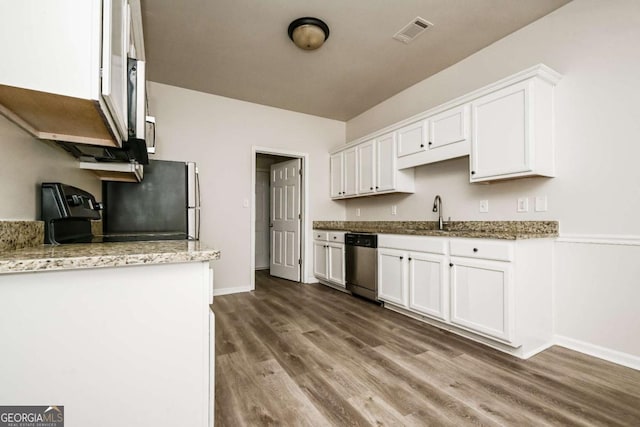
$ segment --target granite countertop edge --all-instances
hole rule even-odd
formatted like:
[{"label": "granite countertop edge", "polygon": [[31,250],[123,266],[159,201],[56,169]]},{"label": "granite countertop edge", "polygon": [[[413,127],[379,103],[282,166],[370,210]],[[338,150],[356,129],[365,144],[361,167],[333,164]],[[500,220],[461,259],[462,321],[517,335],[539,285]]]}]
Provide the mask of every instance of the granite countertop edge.
[{"label": "granite countertop edge", "polygon": [[0,252],[0,274],[22,273],[65,270],[87,269],[113,267],[211,261],[220,259],[220,250],[210,249],[198,242],[178,241],[153,241],[151,242],[102,243],[94,243],[63,245],[57,246],[47,245]]},{"label": "granite countertop edge", "polygon": [[516,240],[550,238],[555,238],[559,237],[558,228],[558,223],[554,221],[536,222],[469,222],[469,229],[465,229],[465,222],[459,222],[454,225],[458,229],[445,230],[440,231],[432,227],[436,223],[428,222],[412,222],[418,224],[418,228],[403,228],[398,226],[403,222],[387,222],[387,226],[369,226],[349,221],[314,221],[313,230],[354,232],[386,234],[441,237],[474,238],[509,240]]}]

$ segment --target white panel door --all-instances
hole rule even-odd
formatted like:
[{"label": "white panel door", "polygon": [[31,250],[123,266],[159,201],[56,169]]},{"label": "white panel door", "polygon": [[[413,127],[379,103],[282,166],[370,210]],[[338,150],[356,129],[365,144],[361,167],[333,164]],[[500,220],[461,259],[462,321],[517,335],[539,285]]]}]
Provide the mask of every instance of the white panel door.
[{"label": "white panel door", "polygon": [[405,269],[405,264],[407,256],[405,252],[393,249],[379,248],[378,251],[378,299],[390,302],[403,306],[407,306],[407,287]]},{"label": "white panel door", "polygon": [[373,193],[375,190],[375,172],[376,170],[375,165],[376,161],[375,154],[375,141],[372,140],[358,145],[357,149],[358,167],[358,194],[364,194]]},{"label": "white panel door", "polygon": [[330,197],[335,198],[342,197],[344,189],[343,170],[343,153],[342,152],[331,155],[330,160]]},{"label": "white panel door", "polygon": [[377,168],[376,179],[376,191],[386,191],[396,189],[396,133],[392,132],[376,139],[376,146],[377,160],[376,164]]},{"label": "white panel door", "polygon": [[470,107],[468,103],[451,109],[435,115],[428,118],[429,122],[429,137],[428,148],[433,149],[450,144],[467,141],[469,132],[469,113]]},{"label": "white panel door", "polygon": [[344,244],[336,243],[327,243],[328,272],[328,276],[327,279],[338,284],[343,285],[345,284],[345,267],[344,263],[345,255],[345,248]]},{"label": "white panel door", "polygon": [[266,170],[256,171],[255,204],[255,269],[268,269],[270,264],[269,250],[270,246],[269,242],[270,232],[270,211],[269,207],[270,193],[270,172]]},{"label": "white panel door", "polygon": [[400,157],[413,154],[424,151],[426,150],[425,146],[427,138],[428,129],[426,120],[423,120],[404,127],[397,131],[398,147],[397,156]]},{"label": "white panel door", "polygon": [[513,335],[513,308],[511,284],[511,263],[451,257],[451,322],[457,325],[473,331],[506,341],[512,341]]},{"label": "white panel door", "polygon": [[270,275],[294,281],[300,281],[300,169],[301,159],[295,159],[288,161],[271,165],[271,192],[272,196],[271,203],[271,252]]},{"label": "white panel door", "polygon": [[414,310],[426,315],[434,317],[444,321],[448,320],[448,291],[447,271],[448,267],[445,256],[433,254],[412,252],[408,254],[409,278],[409,307]]},{"label": "white panel door", "polygon": [[343,151],[344,158],[343,161],[344,162],[343,175],[344,182],[343,187],[343,195],[348,196],[352,196],[357,194],[357,178],[358,174],[357,153],[356,147]]},{"label": "white panel door", "polygon": [[116,125],[121,140],[126,140],[128,136],[128,108],[127,83],[128,79],[127,62],[127,54],[129,46],[129,10],[127,0],[103,0],[103,34],[102,83],[102,95]]},{"label": "white panel door", "polygon": [[323,241],[314,241],[313,245],[314,247],[314,277],[321,279],[327,279],[328,266],[327,251],[327,243]]},{"label": "white panel door", "polygon": [[531,171],[533,159],[531,141],[531,82],[520,83],[482,97],[472,103],[472,124],[471,165],[471,180]]}]

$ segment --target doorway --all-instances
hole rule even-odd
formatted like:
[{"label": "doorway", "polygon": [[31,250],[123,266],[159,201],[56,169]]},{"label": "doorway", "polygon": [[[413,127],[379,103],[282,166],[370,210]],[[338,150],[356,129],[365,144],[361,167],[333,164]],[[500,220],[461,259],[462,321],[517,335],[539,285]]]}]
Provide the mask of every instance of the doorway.
[{"label": "doorway", "polygon": [[269,270],[271,275],[298,282],[304,282],[306,252],[305,248],[307,197],[305,190],[306,182],[306,154],[274,149],[253,147],[253,174],[252,178],[254,202],[252,206],[251,235],[252,239],[251,250],[252,259],[251,288],[255,290],[255,270]]}]

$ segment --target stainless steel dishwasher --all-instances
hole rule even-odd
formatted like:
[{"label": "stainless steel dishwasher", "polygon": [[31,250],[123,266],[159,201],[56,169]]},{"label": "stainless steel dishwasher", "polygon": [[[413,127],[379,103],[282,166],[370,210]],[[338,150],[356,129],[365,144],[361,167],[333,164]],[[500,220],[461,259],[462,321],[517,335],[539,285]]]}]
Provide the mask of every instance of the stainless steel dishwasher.
[{"label": "stainless steel dishwasher", "polygon": [[365,234],[347,233],[345,236],[345,252],[346,288],[354,294],[364,297],[371,300],[378,301],[377,294],[377,235],[373,234]]}]

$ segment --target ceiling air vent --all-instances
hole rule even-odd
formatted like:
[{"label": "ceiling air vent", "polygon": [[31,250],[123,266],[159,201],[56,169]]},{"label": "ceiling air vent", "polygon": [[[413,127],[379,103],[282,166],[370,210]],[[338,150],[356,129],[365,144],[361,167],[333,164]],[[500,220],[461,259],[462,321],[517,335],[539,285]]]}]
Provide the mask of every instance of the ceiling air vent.
[{"label": "ceiling air vent", "polygon": [[412,41],[430,27],[434,25],[421,17],[416,17],[393,36],[394,39],[404,42],[406,45]]}]

